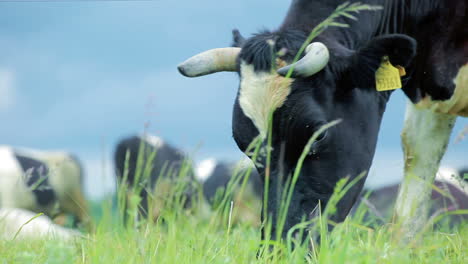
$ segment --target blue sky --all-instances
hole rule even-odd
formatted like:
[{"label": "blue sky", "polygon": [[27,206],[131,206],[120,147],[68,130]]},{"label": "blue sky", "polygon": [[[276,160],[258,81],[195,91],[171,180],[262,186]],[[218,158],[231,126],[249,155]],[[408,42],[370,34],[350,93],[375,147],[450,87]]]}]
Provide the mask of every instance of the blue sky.
[{"label": "blue sky", "polygon": [[[0,133],[0,144],[42,149],[62,149],[76,153],[84,162],[87,173],[87,193],[96,198],[113,187],[111,161],[113,147],[120,137],[141,132],[147,124],[149,131],[194,154],[197,160],[212,156],[224,159],[236,159],[242,156],[231,137],[231,110],[237,88],[237,76],[232,73],[222,73],[189,80],[177,74],[176,65],[187,58],[206,49],[226,46],[231,43],[231,29],[238,28],[246,36],[264,28],[273,29],[279,25],[286,12],[289,2],[284,0],[266,1],[251,1],[245,0],[229,1],[217,0],[181,1],[156,0],[151,1],[109,2],[46,2],[0,3],[0,118],[3,123]],[[385,116],[373,170],[369,178],[370,185],[393,181],[401,176],[402,164],[399,137],[404,115],[405,99],[401,92],[396,92],[392,98]],[[452,139],[444,164],[458,166],[468,163],[468,139],[456,145]],[[466,118],[460,118],[454,132],[458,133],[468,123]]]}]

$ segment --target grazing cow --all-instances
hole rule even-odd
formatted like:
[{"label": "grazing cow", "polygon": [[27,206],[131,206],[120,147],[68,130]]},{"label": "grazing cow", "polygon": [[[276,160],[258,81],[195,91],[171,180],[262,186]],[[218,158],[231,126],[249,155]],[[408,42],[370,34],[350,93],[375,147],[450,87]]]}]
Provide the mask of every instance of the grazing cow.
[{"label": "grazing cow", "polygon": [[20,208],[32,211],[37,213],[41,212],[52,218],[61,214],[72,214],[80,224],[91,230],[91,222],[88,211],[88,205],[83,193],[83,171],[80,162],[73,156],[68,153],[62,152],[50,152],[27,149],[14,148],[7,146],[0,146],[0,208]]},{"label": "grazing cow", "polygon": [[[279,236],[285,237],[289,229],[316,210],[320,200],[324,210],[338,180],[347,177],[352,180],[370,168],[376,145],[380,124],[388,101],[394,89],[401,88],[411,101],[408,105],[402,139],[405,156],[405,178],[400,188],[396,208],[397,217],[406,231],[405,240],[418,232],[427,220],[430,189],[444,152],[457,115],[468,116],[468,4],[466,0],[365,0],[361,3],[383,6],[381,11],[360,13],[358,19],[348,16],[340,16],[334,21],[349,24],[348,28],[330,27],[309,44],[300,60],[294,63],[293,59],[311,31],[338,7],[343,8],[341,0],[294,0],[282,24],[275,31],[263,31],[245,40],[237,30],[233,31],[234,47],[215,49],[198,54],[178,66],[180,73],[191,78],[223,71],[237,72],[240,80],[238,93],[234,105],[232,123],[233,136],[241,151],[246,152],[250,143],[258,136],[266,146],[271,128],[271,162],[267,171],[267,159],[263,155],[255,163],[262,179],[269,179],[268,211],[273,223],[272,238],[277,238],[276,224],[282,188],[286,179],[290,177],[309,138],[324,124],[340,119],[341,123],[325,131],[313,144],[302,165],[287,213],[284,229]],[[365,181],[364,176],[350,189],[337,205],[337,212],[330,219],[338,223],[344,219],[357,199]],[[272,121],[269,127],[269,116],[273,111]],[[291,72],[290,78],[285,78]]]},{"label": "grazing cow", "polygon": [[[232,223],[239,223],[248,224],[256,226],[260,225],[259,216],[260,218],[262,191],[263,187],[257,171],[251,166],[247,160],[236,163],[221,162],[211,158],[202,161],[196,165],[195,171],[197,180],[202,184],[204,197],[211,207],[217,209],[225,196],[228,188],[228,184],[238,180],[238,184],[233,186],[231,192],[228,197],[224,202],[228,202],[233,201],[234,211],[232,218]],[[241,190],[242,183],[249,168],[252,169],[245,188]]]},{"label": "grazing cow", "polygon": [[[213,203],[216,195],[219,192],[224,193],[229,183],[235,175],[241,176],[241,181],[249,168],[249,165],[243,164],[223,162],[218,161],[213,158],[209,158],[198,163],[195,171],[198,182],[199,180],[203,185],[203,194],[209,203]],[[252,169],[248,181],[247,191],[251,193],[258,198],[262,198],[262,191],[263,187],[257,171]],[[240,186],[242,182],[238,182]]]},{"label": "grazing cow", "polygon": [[[145,217],[148,215],[149,196],[154,192],[153,207],[153,217],[158,217],[161,204],[166,197],[161,197],[168,193],[168,189],[175,189],[167,184],[174,185],[175,179],[180,179],[179,175],[187,174],[185,179],[193,180],[193,172],[190,163],[186,155],[160,138],[153,135],[146,134],[143,136],[133,136],[127,137],[121,140],[116,147],[114,156],[116,177],[121,181],[126,180],[126,184],[131,188],[136,185],[141,187],[141,191],[139,194],[141,200],[138,206],[140,214]],[[190,188],[186,188],[185,193],[184,192],[188,206],[190,195]],[[172,182],[162,182],[156,186],[157,181],[161,179],[159,176],[163,176]],[[188,171],[180,171],[185,168]],[[145,173],[145,168],[149,169]],[[189,181],[186,185],[191,185]],[[154,190],[157,186],[158,190]]]},{"label": "grazing cow", "polygon": [[[461,178],[461,172],[448,168],[441,168],[436,175],[434,186],[431,193],[430,215],[434,217],[447,212],[452,212],[458,210],[468,210],[468,183]],[[380,224],[388,222],[392,216],[392,211],[398,194],[399,184],[393,184],[372,190],[368,197],[361,197],[360,202],[355,205],[354,210],[362,203],[368,208],[365,218],[369,221],[375,221]],[[452,226],[468,220],[468,215],[449,214],[441,220],[448,220],[443,222],[447,222]]]},{"label": "grazing cow", "polygon": [[53,223],[51,219],[45,215],[37,216],[37,213],[23,209],[15,208],[0,208],[0,238],[9,240],[18,239],[28,240],[35,239],[53,239],[70,240],[78,238],[82,235],[75,230],[63,227]]}]

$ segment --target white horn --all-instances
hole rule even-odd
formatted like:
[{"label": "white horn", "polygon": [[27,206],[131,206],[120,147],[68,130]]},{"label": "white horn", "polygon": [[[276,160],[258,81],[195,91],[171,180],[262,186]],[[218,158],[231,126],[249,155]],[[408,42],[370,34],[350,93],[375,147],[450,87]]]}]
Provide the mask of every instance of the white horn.
[{"label": "white horn", "polygon": [[192,57],[182,63],[178,65],[178,69],[181,74],[187,77],[196,77],[214,73],[224,71],[236,71],[236,58],[240,52],[241,48],[231,47],[229,48],[221,48],[213,49],[203,52]]},{"label": "white horn", "polygon": [[329,60],[329,52],[327,47],[323,43],[319,42],[315,42],[308,45],[306,49],[306,55],[295,63],[289,65],[281,68],[277,70],[279,75],[286,76],[290,69],[290,68],[294,67],[292,72],[291,77],[295,78],[300,77],[309,77],[323,69],[327,64]]}]

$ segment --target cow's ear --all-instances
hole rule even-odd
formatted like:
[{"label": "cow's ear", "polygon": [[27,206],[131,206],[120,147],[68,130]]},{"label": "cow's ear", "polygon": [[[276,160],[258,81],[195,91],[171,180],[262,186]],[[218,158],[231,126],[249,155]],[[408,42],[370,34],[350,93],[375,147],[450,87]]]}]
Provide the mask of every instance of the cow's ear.
[{"label": "cow's ear", "polygon": [[406,67],[410,64],[416,53],[417,44],[415,40],[407,35],[397,34],[390,34],[377,37],[373,39],[364,47],[356,51],[353,55],[349,57],[348,66],[348,70],[349,76],[357,87],[373,87],[375,84],[375,75],[377,70],[380,66],[384,57],[388,57],[389,62],[394,66]]},{"label": "cow's ear", "polygon": [[242,47],[245,42],[245,39],[241,34],[238,29],[233,29],[232,32],[233,38],[233,42],[231,46],[234,47]]}]

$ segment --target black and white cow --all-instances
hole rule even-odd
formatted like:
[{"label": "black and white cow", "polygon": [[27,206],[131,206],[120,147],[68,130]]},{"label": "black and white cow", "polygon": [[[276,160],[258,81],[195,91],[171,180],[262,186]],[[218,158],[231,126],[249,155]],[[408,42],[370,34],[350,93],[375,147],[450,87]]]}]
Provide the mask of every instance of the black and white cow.
[{"label": "black and white cow", "polygon": [[[184,193],[186,197],[186,207],[190,203],[191,187],[194,178],[194,174],[191,162],[184,153],[157,136],[146,134],[141,136],[132,136],[124,138],[117,144],[114,155],[115,169],[116,176],[120,183],[126,178],[127,188],[133,188],[136,184],[141,186],[139,210],[142,216],[148,216],[149,198],[152,196],[159,199],[153,199],[153,217],[157,217],[159,214],[160,207],[166,197],[159,197],[166,195],[170,190],[174,191],[173,186],[166,186],[167,184],[174,185],[176,179],[187,181]],[[163,179],[160,175],[171,182],[162,182],[156,186],[158,179]],[[150,171],[145,173],[143,168],[148,167]],[[182,178],[178,175],[184,175]],[[154,190],[157,186],[158,190]]]},{"label": "black and white cow", "polygon": [[[238,223],[247,224],[255,226],[260,226],[260,220],[261,202],[263,195],[263,188],[260,177],[250,161],[244,160],[237,162],[230,162],[220,161],[213,158],[209,158],[199,162],[195,168],[196,178],[201,183],[204,197],[206,201],[212,209],[218,209],[222,202],[227,203],[233,202],[233,208],[232,223]],[[247,183],[242,190],[243,181],[247,175],[249,168],[251,171]],[[230,189],[229,193],[226,192]]]},{"label": "black and white cow", "polygon": [[[348,24],[350,28],[330,27],[310,43],[301,59],[292,65],[293,59],[313,28],[333,12],[344,1],[338,0],[294,0],[282,24],[275,31],[263,31],[245,40],[238,31],[234,31],[234,47],[215,49],[198,54],[179,65],[178,69],[184,76],[195,77],[222,71],[238,72],[240,82],[233,110],[233,136],[240,150],[245,152],[253,139],[259,136],[266,146],[269,132],[269,115],[273,110],[271,165],[267,171],[265,157],[256,162],[259,173],[265,179],[265,172],[270,170],[267,208],[273,222],[273,235],[276,227],[280,193],[284,182],[294,171],[300,155],[309,139],[322,125],[338,119],[343,121],[326,131],[314,144],[302,167],[292,198],[282,236],[292,227],[314,211],[320,201],[324,210],[338,180],[348,176],[352,180],[362,173],[368,171],[374,154],[381,120],[393,89],[400,87],[411,101],[408,105],[402,139],[405,156],[405,178],[401,186],[395,211],[398,219],[403,223],[408,238],[413,237],[426,222],[428,211],[427,203],[433,182],[457,115],[468,116],[468,2],[464,0],[365,0],[360,3],[383,6],[381,11],[359,13],[357,20],[342,16],[335,21]],[[338,210],[331,220],[339,222],[345,218],[359,195],[365,180],[361,178],[337,205]],[[285,77],[290,70],[291,78]]]},{"label": "black and white cow", "polygon": [[41,212],[50,217],[53,218],[61,214],[72,214],[80,224],[89,229],[91,228],[91,220],[89,215],[87,202],[83,193],[83,170],[80,163],[77,158],[65,152],[42,151],[18,148],[13,148],[9,146],[0,146],[0,208],[18,208],[27,210],[38,213]]},{"label": "black and white cow", "polygon": [[[224,193],[227,187],[229,182],[233,180],[233,176],[237,175],[242,182],[244,176],[251,165],[250,166],[251,161],[231,162],[225,162],[217,160],[214,158],[209,158],[198,163],[195,169],[195,174],[198,181],[202,183],[204,196],[209,203],[213,203],[217,192]],[[262,198],[262,193],[263,187],[258,172],[254,169],[252,169],[248,179],[248,183],[246,187],[248,192],[250,192],[258,198]]]}]

